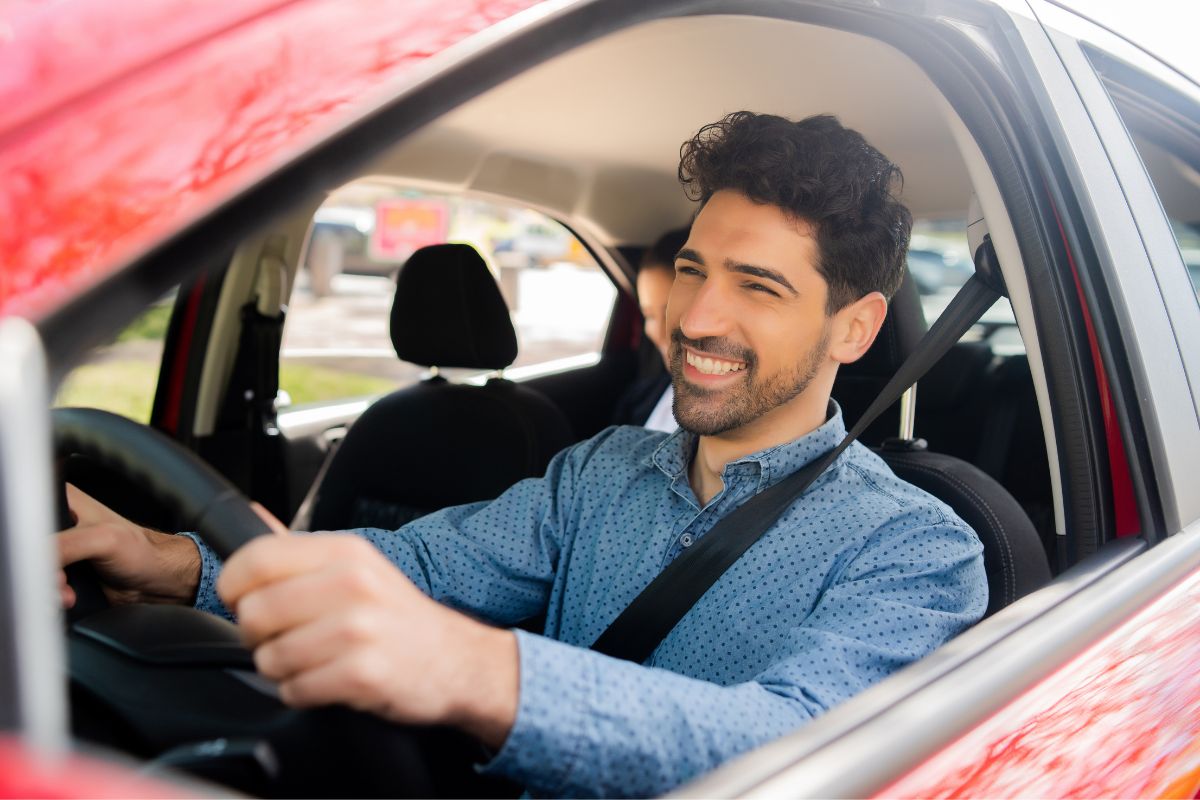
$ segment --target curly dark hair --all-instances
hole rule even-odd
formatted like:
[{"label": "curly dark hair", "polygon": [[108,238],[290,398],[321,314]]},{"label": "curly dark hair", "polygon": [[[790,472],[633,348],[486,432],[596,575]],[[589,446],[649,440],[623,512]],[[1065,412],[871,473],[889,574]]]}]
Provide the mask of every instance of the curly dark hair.
[{"label": "curly dark hair", "polygon": [[757,202],[773,205],[816,226],[819,260],[816,268],[828,284],[827,312],[831,314],[874,290],[890,298],[901,284],[912,223],[911,212],[894,196],[903,183],[900,169],[869,144],[860,133],[844,127],[833,115],[817,115],[795,122],[778,116],[738,111],[700,129],[696,135],[682,145],[678,175],[689,197],[704,204],[717,190],[732,189]]}]

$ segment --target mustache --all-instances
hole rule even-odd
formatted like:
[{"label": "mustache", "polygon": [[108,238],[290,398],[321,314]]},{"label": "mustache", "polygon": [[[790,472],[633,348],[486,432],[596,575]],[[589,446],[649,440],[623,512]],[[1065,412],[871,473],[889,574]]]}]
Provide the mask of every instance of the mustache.
[{"label": "mustache", "polygon": [[677,355],[682,360],[682,350],[684,346],[729,360],[743,362],[751,369],[756,363],[756,358],[752,350],[721,337],[705,337],[694,339],[683,335],[681,329],[677,328],[671,333],[672,359]]}]

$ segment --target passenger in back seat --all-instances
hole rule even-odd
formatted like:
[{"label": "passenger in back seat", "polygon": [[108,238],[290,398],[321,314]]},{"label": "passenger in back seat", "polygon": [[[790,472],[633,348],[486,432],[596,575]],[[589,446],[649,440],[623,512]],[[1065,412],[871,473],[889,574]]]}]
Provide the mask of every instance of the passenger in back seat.
[{"label": "passenger in back seat", "polygon": [[[282,700],[298,707],[342,703],[402,724],[456,726],[495,750],[482,771],[515,780],[535,794],[551,796],[656,796],[798,726],[936,648],[980,618],[988,601],[981,546],[974,532],[943,503],[902,480],[862,444],[852,443],[680,620],[642,664],[588,649],[612,621],[666,566],[701,541],[730,512],[827,453],[846,435],[840,409],[829,397],[838,366],[861,358],[876,337],[902,273],[912,218],[893,194],[900,172],[857,133],[822,115],[798,122],[740,111],[706,127],[684,145],[679,175],[701,209],[677,258],[667,315],[676,433],[617,426],[557,454],[543,478],[521,481],[495,500],[435,511],[395,531],[365,529],[342,535],[259,537],[223,566],[203,543],[139,528],[73,490],[69,498],[79,524],[58,537],[63,564],[89,557],[120,599],[188,603],[219,613],[234,607],[261,674],[278,682]],[[541,612],[547,618],[542,636],[510,627]]]},{"label": "passenger in back seat", "polygon": [[624,393],[618,403],[613,423],[641,425],[649,429],[670,433],[679,428],[673,414],[673,392],[667,367],[669,340],[666,317],[667,300],[675,277],[674,266],[675,256],[687,241],[688,229],[682,228],[665,233],[644,254],[639,265],[636,281],[637,298],[644,322],[644,335],[655,347],[662,359],[662,366],[650,375],[638,379]]}]

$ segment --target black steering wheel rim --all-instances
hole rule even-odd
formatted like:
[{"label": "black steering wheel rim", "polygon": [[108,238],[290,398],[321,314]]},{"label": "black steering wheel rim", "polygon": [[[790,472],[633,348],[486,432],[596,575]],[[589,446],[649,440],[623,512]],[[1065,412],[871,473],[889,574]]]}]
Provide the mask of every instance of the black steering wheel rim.
[{"label": "black steering wheel rim", "polygon": [[[121,750],[134,741],[142,756],[239,790],[269,796],[434,796],[437,789],[418,742],[424,734],[348,708],[288,709],[260,682],[237,677],[253,670],[253,663],[230,624],[186,606],[129,605],[106,609],[71,627],[71,682],[85,701],[76,723],[96,735],[84,737]],[[111,413],[89,408],[52,409],[54,444],[58,455],[80,454],[138,483],[224,558],[270,528],[238,490],[195,455],[158,431]],[[230,757],[213,743],[231,742]],[[249,756],[236,748],[250,746]]]},{"label": "black steering wheel rim", "polygon": [[51,411],[55,450],[58,455],[80,454],[131,479],[174,512],[185,530],[195,531],[223,560],[252,539],[270,532],[269,526],[252,508],[241,492],[200,458],[161,432],[113,413],[93,408],[56,408]]}]

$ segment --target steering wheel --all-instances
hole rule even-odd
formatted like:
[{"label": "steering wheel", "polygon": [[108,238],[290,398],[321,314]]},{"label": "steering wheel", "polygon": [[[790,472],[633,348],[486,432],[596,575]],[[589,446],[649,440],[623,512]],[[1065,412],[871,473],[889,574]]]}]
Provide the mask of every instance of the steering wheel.
[{"label": "steering wheel", "polygon": [[[297,711],[282,705],[272,684],[256,674],[250,654],[241,646],[235,625],[192,608],[170,605],[125,605],[99,610],[71,624],[68,637],[73,723],[76,735],[150,759],[153,766],[182,769],[253,794],[287,796],[432,796],[435,792],[413,733],[373,716],[338,707]],[[270,528],[238,490],[199,458],[163,434],[115,414],[89,408],[62,408],[51,411],[56,454],[80,454],[133,481],[175,513],[186,529],[194,530],[223,559]]]},{"label": "steering wheel", "polygon": [[60,455],[80,454],[132,480],[174,511],[185,529],[195,531],[223,560],[254,538],[271,532],[267,523],[254,512],[246,498],[220,474],[194,454],[160,432],[113,413],[91,408],[58,408],[51,411],[56,453]]}]

